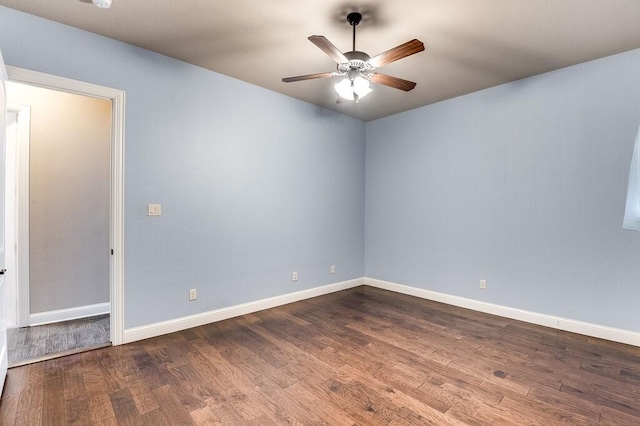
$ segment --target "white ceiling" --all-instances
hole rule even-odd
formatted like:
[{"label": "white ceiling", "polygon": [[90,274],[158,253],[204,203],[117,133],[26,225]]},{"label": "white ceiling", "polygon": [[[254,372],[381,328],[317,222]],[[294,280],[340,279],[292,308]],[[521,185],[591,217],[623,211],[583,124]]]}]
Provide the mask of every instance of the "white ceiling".
[{"label": "white ceiling", "polygon": [[[396,1],[288,0],[114,0],[111,9],[103,10],[92,5],[90,0],[0,0],[0,4],[132,44],[367,121],[372,120],[514,80],[640,47],[640,0],[400,0]],[[352,102],[336,103],[337,96],[332,88],[338,77],[283,84],[280,78],[335,70],[335,63],[306,38],[311,35],[323,35],[344,52],[351,50],[351,28],[345,19],[349,11],[363,12],[363,22],[358,26],[357,49],[373,56],[414,38],[423,41],[427,50],[381,68],[380,72],[417,82],[416,88],[409,93],[375,84],[373,93],[356,105]]]}]

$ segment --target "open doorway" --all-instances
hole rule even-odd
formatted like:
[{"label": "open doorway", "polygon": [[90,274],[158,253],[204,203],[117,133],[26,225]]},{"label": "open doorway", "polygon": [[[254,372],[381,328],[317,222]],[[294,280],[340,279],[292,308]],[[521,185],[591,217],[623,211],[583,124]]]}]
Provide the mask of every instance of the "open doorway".
[{"label": "open doorway", "polygon": [[[7,261],[7,293],[18,296],[7,300],[7,315],[14,311],[20,314],[15,318],[7,317],[7,325],[17,324],[21,330],[10,329],[8,336],[10,366],[50,358],[59,354],[110,345],[107,317],[110,313],[109,290],[109,215],[111,101],[12,82],[6,84],[8,112],[7,117],[6,231]],[[71,327],[76,323],[78,318],[84,318],[83,327]]]},{"label": "open doorway", "polygon": [[[10,82],[8,86],[9,119],[16,129],[22,126],[12,151],[7,152],[7,161],[15,164],[15,213],[13,228],[16,242],[6,241],[18,250],[13,265],[15,288],[13,300],[9,300],[8,321],[10,326],[31,326],[31,337],[56,331],[57,343],[45,345],[48,353],[57,346],[68,353],[64,345],[77,339],[78,333],[88,328],[87,318],[95,319],[107,343],[122,344],[122,134],[124,93],[120,91],[16,68],[8,67]],[[26,127],[20,115],[26,115],[32,122]],[[40,328],[46,333],[36,333],[34,325],[49,324]],[[83,343],[96,347],[96,342],[89,338]],[[69,325],[67,336],[63,326]]]}]

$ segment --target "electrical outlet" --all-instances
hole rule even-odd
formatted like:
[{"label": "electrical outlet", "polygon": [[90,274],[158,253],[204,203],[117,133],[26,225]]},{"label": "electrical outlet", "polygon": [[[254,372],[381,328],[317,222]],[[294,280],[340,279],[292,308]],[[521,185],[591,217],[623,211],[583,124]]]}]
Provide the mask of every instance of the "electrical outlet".
[{"label": "electrical outlet", "polygon": [[197,296],[197,290],[195,289],[190,289],[189,292],[189,301],[191,301],[196,300]]},{"label": "electrical outlet", "polygon": [[297,272],[293,272],[292,275],[292,281],[294,282],[298,281],[298,274]]},{"label": "electrical outlet", "polygon": [[487,284],[486,280],[480,280],[480,289],[487,289]]},{"label": "electrical outlet", "polygon": [[335,273],[335,265],[331,265],[330,269],[330,273],[333,274]]}]

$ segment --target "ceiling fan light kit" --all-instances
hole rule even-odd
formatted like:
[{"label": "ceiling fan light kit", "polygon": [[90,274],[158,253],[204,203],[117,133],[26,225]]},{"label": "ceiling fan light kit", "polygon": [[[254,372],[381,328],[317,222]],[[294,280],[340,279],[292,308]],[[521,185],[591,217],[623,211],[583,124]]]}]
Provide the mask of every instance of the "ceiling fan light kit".
[{"label": "ceiling fan light kit", "polygon": [[415,87],[416,83],[388,75],[374,72],[375,69],[424,50],[424,44],[416,39],[407,42],[371,58],[367,53],[356,50],[356,27],[362,19],[362,15],[357,12],[347,14],[347,21],[353,28],[353,44],[352,51],[343,53],[322,35],[314,35],[307,38],[322,50],[337,63],[335,72],[328,72],[283,78],[282,81],[287,83],[291,82],[338,76],[346,77],[334,86],[339,96],[346,100],[353,100],[357,103],[372,91],[369,82],[383,85],[405,91],[410,91]]},{"label": "ceiling fan light kit", "polygon": [[369,81],[359,73],[357,72],[350,71],[348,77],[337,83],[334,87],[340,97],[346,100],[355,100],[357,104],[362,97],[363,98],[371,92]]}]

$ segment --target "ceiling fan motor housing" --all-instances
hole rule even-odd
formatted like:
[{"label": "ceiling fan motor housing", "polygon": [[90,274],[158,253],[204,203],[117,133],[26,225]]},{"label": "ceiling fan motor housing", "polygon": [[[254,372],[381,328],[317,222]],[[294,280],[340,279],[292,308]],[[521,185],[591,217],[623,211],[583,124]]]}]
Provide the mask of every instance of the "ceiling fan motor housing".
[{"label": "ceiling fan motor housing", "polygon": [[370,56],[367,53],[359,51],[351,51],[349,52],[345,52],[344,55],[348,60],[348,62],[340,63],[337,64],[337,71],[341,74],[347,74],[353,70],[363,73],[375,69],[369,63]]}]

